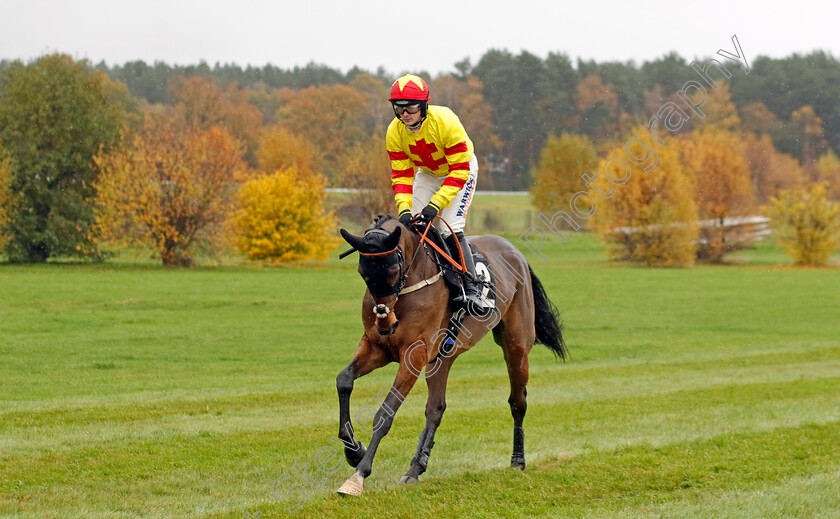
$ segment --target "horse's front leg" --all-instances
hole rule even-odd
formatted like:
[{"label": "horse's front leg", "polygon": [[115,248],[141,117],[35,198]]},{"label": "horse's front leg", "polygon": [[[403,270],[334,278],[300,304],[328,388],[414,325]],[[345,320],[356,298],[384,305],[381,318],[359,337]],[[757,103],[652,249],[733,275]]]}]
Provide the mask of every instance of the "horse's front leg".
[{"label": "horse's front leg", "polygon": [[406,474],[400,479],[400,483],[418,483],[419,476],[426,471],[429,458],[434,442],[435,433],[441,422],[442,417],[446,407],[446,402],[445,398],[448,375],[455,356],[438,359],[426,367],[426,373],[434,373],[426,379],[429,391],[426,408],[426,425],[419,437],[417,449]]},{"label": "horse's front leg", "polygon": [[339,432],[338,437],[345,446],[345,456],[350,466],[357,467],[366,452],[364,445],[359,441],[355,437],[350,415],[350,397],[353,390],[355,379],[365,375],[377,368],[388,364],[390,360],[382,349],[372,345],[365,334],[358,346],[353,358],[346,368],[340,372],[336,379],[336,383],[339,399]]},{"label": "horse's front leg", "polygon": [[417,348],[401,358],[400,365],[393,385],[380,408],[376,413],[371,424],[373,434],[367,450],[357,467],[356,471],[337,491],[342,494],[358,496],[363,492],[363,480],[370,475],[374,456],[381,441],[389,431],[393,423],[393,418],[418,378],[419,373],[414,366],[423,366],[426,362],[426,353],[425,348]]}]

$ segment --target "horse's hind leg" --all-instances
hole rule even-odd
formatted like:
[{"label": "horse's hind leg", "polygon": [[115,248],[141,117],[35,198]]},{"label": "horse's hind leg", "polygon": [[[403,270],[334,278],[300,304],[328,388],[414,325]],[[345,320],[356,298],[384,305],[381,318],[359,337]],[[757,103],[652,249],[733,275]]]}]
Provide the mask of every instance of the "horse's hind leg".
[{"label": "horse's hind leg", "polygon": [[527,333],[520,316],[514,312],[514,317],[505,320],[503,324],[494,330],[494,340],[502,347],[510,381],[510,395],[508,400],[514,422],[514,432],[513,451],[511,459],[511,467],[524,470],[525,466],[524,445],[524,432],[523,423],[527,408],[526,397],[527,393],[526,388],[529,377],[529,371],[528,354],[533,344],[533,332]]},{"label": "horse's hind leg", "polygon": [[505,357],[507,364],[511,388],[509,402],[514,422],[513,449],[511,460],[511,467],[525,470],[524,441],[524,432],[523,423],[527,408],[526,398],[527,392],[526,388],[529,376],[528,351],[522,347],[505,349]]},{"label": "horse's hind leg", "polygon": [[427,378],[428,396],[425,414],[426,418],[426,425],[420,435],[416,452],[411,462],[410,467],[406,474],[400,479],[400,483],[416,483],[420,475],[426,471],[431,450],[434,444],[434,435],[441,422],[443,414],[446,408],[445,395],[448,376],[454,357],[450,357],[437,360],[426,367],[427,373],[438,368]]}]

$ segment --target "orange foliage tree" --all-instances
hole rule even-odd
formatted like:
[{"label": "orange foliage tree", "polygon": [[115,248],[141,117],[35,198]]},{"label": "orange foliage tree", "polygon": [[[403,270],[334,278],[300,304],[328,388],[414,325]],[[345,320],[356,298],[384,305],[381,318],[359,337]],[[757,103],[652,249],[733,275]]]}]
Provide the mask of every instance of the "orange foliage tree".
[{"label": "orange foliage tree", "polygon": [[744,137],[744,152],[750,171],[752,185],[757,204],[769,204],[770,198],[778,194],[780,190],[798,187],[804,183],[804,174],[798,161],[791,156],[780,152],[774,147],[771,137],[766,134],[760,136],[750,133]]},{"label": "orange foliage tree", "polygon": [[815,183],[807,187],[782,191],[778,198],[773,198],[769,213],[774,233],[783,249],[799,264],[817,265],[826,263],[833,251],[837,250],[840,237],[840,204],[827,200],[825,184]]},{"label": "orange foliage tree", "polygon": [[349,197],[349,202],[339,209],[342,215],[358,221],[369,221],[374,216],[381,214],[393,214],[395,210],[393,193],[391,185],[390,172],[390,163],[387,153],[384,140],[381,136],[372,135],[367,139],[358,143],[348,150],[347,157],[343,162],[343,166],[336,179],[336,184],[356,190]]},{"label": "orange foliage tree", "polygon": [[188,266],[192,264],[192,253],[196,246],[213,246],[219,244],[224,234],[224,223],[233,207],[237,175],[245,169],[240,145],[227,131],[218,126],[202,129],[187,127],[170,119],[147,117],[143,127],[124,147],[109,153],[100,153],[95,160],[101,171],[97,184],[97,225],[105,239],[119,245],[135,244],[153,247],[165,266]]},{"label": "orange foliage tree", "polygon": [[293,97],[278,110],[277,119],[280,126],[312,143],[318,150],[316,170],[331,179],[335,178],[349,149],[368,138],[374,131],[369,115],[369,102],[367,97],[350,86],[340,85],[312,86],[295,93]]},{"label": "orange foliage tree", "polygon": [[[609,176],[624,183],[612,186],[605,181],[601,182],[602,189],[614,189],[614,194],[607,200],[601,200],[595,191],[590,191],[590,195],[600,202],[591,221],[591,227],[614,246],[608,250],[611,259],[642,262],[648,266],[671,266],[684,267],[693,265],[695,258],[695,250],[697,210],[693,200],[693,187],[691,179],[683,170],[675,144],[672,140],[664,146],[653,145],[651,149],[657,156],[656,166],[646,172],[642,166],[612,159],[624,157],[624,147],[619,147],[610,151],[608,160],[602,161],[598,168],[598,172],[610,171]],[[637,155],[642,156],[641,150],[633,150]]]},{"label": "orange foliage tree", "polygon": [[294,168],[302,176],[307,177],[315,174],[318,150],[314,145],[301,136],[295,134],[281,126],[276,125],[271,127],[264,129],[260,136],[256,156],[259,167],[261,171],[275,171],[283,169]]},{"label": "orange foliage tree", "polygon": [[782,125],[775,114],[769,110],[763,102],[755,102],[745,105],[739,109],[739,116],[741,120],[741,128],[746,131],[758,134],[768,133],[781,129]]},{"label": "orange foliage tree", "polygon": [[234,217],[234,225],[237,236],[237,247],[252,260],[268,259],[279,262],[299,261],[313,259],[324,260],[341,240],[337,236],[334,215],[323,210],[325,179],[319,175],[302,176],[293,167],[250,180],[243,184],[238,195],[239,207]]},{"label": "orange foliage tree", "polygon": [[594,139],[602,139],[618,132],[620,115],[618,105],[618,97],[609,84],[604,84],[600,76],[590,75],[579,83],[576,91],[572,96],[581,114],[569,122]]},{"label": "orange foliage tree", "polygon": [[753,208],[753,195],[749,166],[744,156],[744,141],[734,133],[712,128],[701,131],[696,131],[680,138],[680,150],[683,164],[695,187],[695,200],[701,220],[710,220],[701,226],[701,241],[698,251],[699,258],[715,262],[721,262],[725,253],[749,245],[749,237],[743,237],[733,241],[729,228],[722,225],[725,217],[748,215]]},{"label": "orange foliage tree", "polygon": [[243,145],[246,158],[253,163],[253,153],[256,148],[263,117],[259,109],[249,103],[250,92],[233,84],[225,88],[203,77],[175,77],[169,88],[175,102],[175,111],[179,120],[183,121],[186,125],[194,128],[205,129],[215,126],[223,127]]},{"label": "orange foliage tree", "polygon": [[591,172],[598,163],[598,158],[593,144],[586,136],[564,133],[559,137],[552,135],[548,137],[546,144],[541,152],[539,163],[535,171],[535,182],[531,189],[532,197],[534,204],[541,212],[553,212],[562,207],[568,207],[572,195],[581,189],[583,182],[581,175]]}]

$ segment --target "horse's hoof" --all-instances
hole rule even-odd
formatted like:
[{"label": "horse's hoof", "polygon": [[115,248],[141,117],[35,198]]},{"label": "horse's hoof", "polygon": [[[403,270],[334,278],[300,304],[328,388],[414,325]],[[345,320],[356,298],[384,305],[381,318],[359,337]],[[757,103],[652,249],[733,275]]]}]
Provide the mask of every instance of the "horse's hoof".
[{"label": "horse's hoof", "polygon": [[524,457],[513,457],[511,460],[511,466],[512,468],[524,471],[525,469],[525,461]]},{"label": "horse's hoof", "polygon": [[359,473],[354,473],[354,475],[349,478],[345,482],[336,492],[340,494],[352,496],[360,496],[363,492],[363,483],[364,479]]},{"label": "horse's hoof", "polygon": [[402,484],[414,484],[419,482],[419,480],[415,477],[407,475],[405,475],[400,479],[399,483]]}]

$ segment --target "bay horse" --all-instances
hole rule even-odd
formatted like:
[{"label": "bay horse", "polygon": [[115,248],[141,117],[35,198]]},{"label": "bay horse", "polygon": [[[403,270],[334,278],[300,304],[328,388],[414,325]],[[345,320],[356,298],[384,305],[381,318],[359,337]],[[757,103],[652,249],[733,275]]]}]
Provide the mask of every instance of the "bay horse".
[{"label": "bay horse", "polygon": [[[418,379],[424,377],[428,386],[428,397],[425,410],[426,424],[420,435],[416,452],[401,483],[414,483],[426,469],[435,433],[446,407],[445,393],[449,371],[457,356],[470,349],[491,329],[496,343],[502,348],[510,381],[509,403],[514,423],[512,467],[525,470],[523,421],[526,411],[526,387],[529,376],[528,353],[536,342],[542,343],[565,361],[568,354],[563,338],[559,314],[521,252],[505,239],[492,235],[470,237],[471,247],[486,258],[494,285],[495,307],[491,313],[479,317],[451,307],[449,287],[443,280],[441,266],[430,252],[426,239],[389,216],[379,216],[360,238],[341,228],[341,235],[353,248],[341,257],[355,250],[360,253],[358,270],[367,286],[362,305],[363,335],[349,365],[338,374],[336,382],[339,399],[339,438],[343,444],[347,462],[357,470],[337,491],[341,494],[361,496],[364,479],[371,474],[373,458],[380,443],[391,427],[394,415]],[[373,435],[367,448],[355,438],[350,415],[350,398],[355,380],[391,362],[400,363],[394,382],[372,420]],[[453,316],[464,318],[452,332]]]}]

